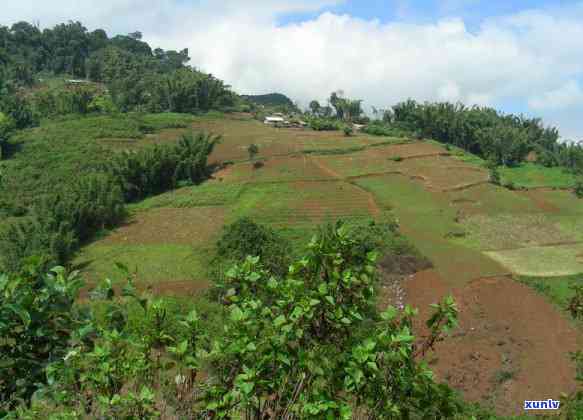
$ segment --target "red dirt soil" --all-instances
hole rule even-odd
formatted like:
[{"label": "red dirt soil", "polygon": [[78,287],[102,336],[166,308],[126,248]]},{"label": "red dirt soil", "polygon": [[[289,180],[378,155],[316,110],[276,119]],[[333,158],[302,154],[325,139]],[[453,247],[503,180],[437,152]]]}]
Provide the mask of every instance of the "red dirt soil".
[{"label": "red dirt soil", "polygon": [[[562,392],[570,393],[576,388],[574,367],[567,352],[574,351],[583,344],[582,335],[545,299],[526,286],[506,277],[496,277],[475,280],[463,287],[452,291],[434,270],[427,270],[416,274],[404,282],[406,296],[405,301],[420,310],[417,331],[426,334],[423,324],[430,312],[429,304],[436,302],[446,294],[452,292],[458,305],[460,325],[446,340],[438,345],[435,352],[430,359],[432,368],[439,379],[444,380],[461,392],[467,400],[491,404],[499,414],[523,414],[522,405],[524,400],[558,398]],[[501,372],[512,372],[504,377]]]},{"label": "red dirt soil", "polygon": [[561,211],[558,207],[546,200],[544,196],[544,190],[534,190],[518,191],[519,194],[524,195],[531,199],[532,202],[540,209],[546,212],[551,213],[555,213]]}]

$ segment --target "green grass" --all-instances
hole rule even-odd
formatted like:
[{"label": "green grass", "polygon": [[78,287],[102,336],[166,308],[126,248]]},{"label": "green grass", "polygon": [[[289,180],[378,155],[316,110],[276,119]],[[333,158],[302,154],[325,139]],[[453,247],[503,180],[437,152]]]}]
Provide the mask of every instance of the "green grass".
[{"label": "green grass", "polygon": [[120,262],[129,267],[132,271],[137,268],[139,282],[152,283],[189,280],[200,281],[206,278],[208,259],[208,251],[204,249],[198,249],[185,245],[167,244],[145,245],[104,245],[96,242],[84,248],[74,260],[73,265],[87,267],[84,271],[89,281],[94,282],[109,278],[116,283],[123,279],[113,262]]},{"label": "green grass", "polygon": [[439,142],[435,140],[427,140],[427,142],[437,145],[445,149],[443,151],[449,152],[453,158],[468,163],[473,164],[477,166],[485,167],[487,162],[482,158],[467,151],[459,147],[449,144],[449,145]]},{"label": "green grass", "polygon": [[138,203],[128,205],[128,209],[132,212],[143,211],[151,209],[164,207],[169,208],[184,208],[214,206],[230,205],[235,203],[241,194],[245,186],[245,184],[220,182],[211,180],[196,186],[189,186],[148,198]]},{"label": "green grass", "polygon": [[397,175],[360,179],[355,183],[374,193],[378,200],[386,206],[392,208],[400,223],[404,233],[419,250],[432,261],[444,279],[453,286],[461,285],[466,282],[483,276],[501,274],[507,272],[503,267],[480,252],[448,238],[453,233],[459,232],[460,227],[455,221],[455,209],[448,205],[446,198],[443,194],[431,193],[423,189],[423,187],[403,176]]},{"label": "green grass", "polygon": [[583,281],[582,275],[572,275],[570,276],[544,277],[520,276],[517,279],[521,282],[531,287],[538,292],[544,295],[553,303],[563,310],[568,306],[569,300],[573,297],[573,292],[570,288],[570,285],[574,283]]},{"label": "green grass", "polygon": [[501,167],[500,172],[503,184],[512,183],[517,187],[530,188],[540,187],[559,188],[573,188],[576,178],[571,172],[559,167],[548,168],[534,163],[525,163],[514,167]]},{"label": "green grass", "polygon": [[573,230],[561,229],[558,224],[553,223],[553,218],[543,213],[502,214],[495,215],[479,214],[468,217],[463,220],[462,225],[467,234],[460,242],[482,249],[488,249],[492,250],[514,248],[557,243],[577,240]]},{"label": "green grass", "polygon": [[495,215],[502,213],[509,214],[540,213],[541,211],[528,197],[495,185],[489,184],[482,184],[471,188],[459,191],[453,191],[445,193],[450,203],[460,208],[467,208],[471,214],[477,213]]},{"label": "green grass", "polygon": [[583,244],[578,244],[574,245],[565,245],[523,248],[500,251],[487,251],[486,254],[499,262],[518,275],[529,276],[549,277],[571,275],[583,273],[583,260],[579,257],[583,252]]},{"label": "green grass", "polygon": [[537,191],[537,194],[546,201],[555,206],[562,215],[583,216],[583,199],[578,199],[571,191],[561,191],[557,190],[555,191]]}]

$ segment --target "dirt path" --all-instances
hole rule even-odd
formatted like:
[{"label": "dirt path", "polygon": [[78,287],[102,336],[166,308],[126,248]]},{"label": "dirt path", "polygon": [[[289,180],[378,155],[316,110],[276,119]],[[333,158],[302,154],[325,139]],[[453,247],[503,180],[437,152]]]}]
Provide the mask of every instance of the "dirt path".
[{"label": "dirt path", "polygon": [[439,189],[440,192],[449,192],[460,191],[475,187],[476,186],[487,184],[490,182],[488,181],[478,181],[473,183],[456,186],[448,188]]},{"label": "dirt path", "polygon": [[425,331],[421,321],[427,319],[430,312],[428,305],[439,300],[443,296],[452,291],[458,305],[460,325],[437,349],[431,361],[431,367],[439,378],[462,392],[466,399],[492,405],[499,414],[522,414],[522,402],[527,399],[537,399],[558,398],[562,392],[572,392],[575,388],[575,371],[567,353],[583,346],[582,334],[545,299],[526,286],[506,277],[494,277],[475,280],[460,288],[451,289],[433,269],[416,274],[404,283],[405,301],[420,310],[417,327],[419,331]]}]

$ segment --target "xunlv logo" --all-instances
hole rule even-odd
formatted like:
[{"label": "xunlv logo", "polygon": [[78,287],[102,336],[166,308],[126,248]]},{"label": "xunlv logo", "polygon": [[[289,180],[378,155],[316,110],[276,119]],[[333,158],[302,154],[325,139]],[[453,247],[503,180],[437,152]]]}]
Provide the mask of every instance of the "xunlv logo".
[{"label": "xunlv logo", "polygon": [[560,405],[560,401],[557,401],[550,399],[546,400],[538,401],[528,401],[528,400],[524,402],[524,410],[558,410]]}]

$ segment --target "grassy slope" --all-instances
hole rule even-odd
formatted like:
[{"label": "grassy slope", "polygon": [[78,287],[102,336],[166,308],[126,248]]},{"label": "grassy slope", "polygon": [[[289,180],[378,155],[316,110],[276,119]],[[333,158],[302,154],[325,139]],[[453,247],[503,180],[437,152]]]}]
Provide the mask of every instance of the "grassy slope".
[{"label": "grassy slope", "polygon": [[[457,191],[437,192],[434,187],[463,184],[476,175],[468,167],[480,168],[484,161],[454,148],[450,148],[451,157],[416,157],[446,151],[443,147],[432,142],[402,144],[404,140],[364,135],[345,137],[342,133],[270,128],[243,115],[210,115],[197,117],[163,114],[151,116],[94,117],[60,122],[48,122],[39,128],[24,132],[15,139],[21,149],[8,164],[13,166],[12,192],[22,185],[33,194],[39,184],[24,178],[38,179],[44,177],[45,187],[79,170],[79,166],[107,157],[113,150],[175,140],[187,124],[197,129],[223,135],[223,141],[210,159],[216,161],[232,160],[236,163],[201,185],[169,192],[130,206],[131,216],[127,233],[124,227],[103,239],[94,241],[81,251],[76,262],[85,268],[94,279],[115,275],[111,268],[113,260],[120,260],[132,267],[138,267],[145,282],[159,282],[204,278],[210,249],[222,226],[242,216],[248,216],[279,229],[296,243],[304,242],[316,224],[339,217],[379,217],[390,208],[397,215],[405,232],[422,251],[432,259],[445,278],[455,286],[477,277],[508,272],[505,268],[482,252],[488,248],[482,234],[493,223],[502,233],[521,224],[511,222],[524,213],[532,217],[543,216],[545,229],[550,226],[568,237],[568,230],[580,226],[582,208],[569,193],[561,191],[541,191],[547,201],[557,208],[557,212],[544,212],[531,197],[487,184]],[[259,159],[265,163],[261,169],[254,169],[248,160],[247,146],[252,143],[259,145]],[[184,209],[166,219],[148,220],[153,210]],[[458,223],[460,214],[471,217],[477,215],[488,221],[472,227]],[[159,235],[176,224],[183,230],[181,238]],[[45,165],[54,165],[55,170],[48,175],[31,161],[38,158]],[[448,169],[431,170],[432,161]],[[201,229],[208,231],[203,242],[199,240]],[[394,156],[404,156],[407,160],[395,161]],[[150,133],[165,127],[170,127],[155,135]],[[417,153],[415,144],[421,145]]]}]

